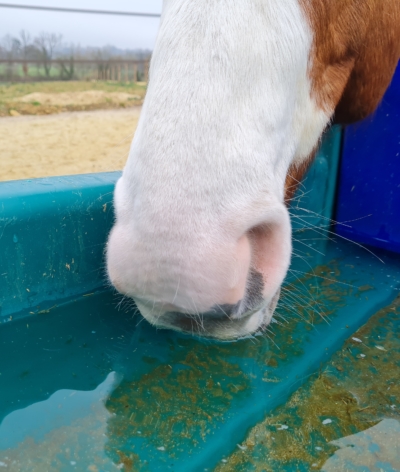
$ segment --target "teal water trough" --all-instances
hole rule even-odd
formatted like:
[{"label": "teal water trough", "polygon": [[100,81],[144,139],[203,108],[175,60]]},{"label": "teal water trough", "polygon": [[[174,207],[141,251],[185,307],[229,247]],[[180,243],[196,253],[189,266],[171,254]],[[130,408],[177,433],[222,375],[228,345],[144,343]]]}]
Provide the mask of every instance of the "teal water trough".
[{"label": "teal water trough", "polygon": [[[384,450],[385,437],[399,438],[400,396],[396,397],[400,347],[390,335],[399,324],[396,300],[400,285],[400,257],[364,248],[333,236],[331,224],[340,146],[340,130],[334,129],[328,136],[291,209],[294,232],[294,254],[275,322],[265,335],[230,343],[209,342],[165,330],[156,330],[140,317],[133,306],[107,286],[104,268],[104,245],[113,221],[112,192],[119,173],[59,177],[0,183],[0,470],[15,471],[219,471],[400,470],[400,450],[394,446]],[[327,391],[340,388],[353,393],[323,400],[315,393],[322,378]],[[391,331],[371,324],[375,313],[382,312]],[[382,386],[380,403],[368,396],[369,405],[362,404],[363,395],[373,395]],[[338,440],[354,434],[352,449]],[[380,375],[380,362],[393,367]],[[370,373],[376,383],[372,389],[366,379]],[[301,413],[309,403],[315,407]],[[292,408],[299,397],[304,400]]]}]

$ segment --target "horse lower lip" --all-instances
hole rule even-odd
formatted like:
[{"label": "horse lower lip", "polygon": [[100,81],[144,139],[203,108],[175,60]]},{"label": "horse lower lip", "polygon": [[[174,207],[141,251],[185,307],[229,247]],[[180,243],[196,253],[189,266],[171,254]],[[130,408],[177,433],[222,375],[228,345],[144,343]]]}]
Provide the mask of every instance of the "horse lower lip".
[{"label": "horse lower lip", "polygon": [[210,315],[206,314],[202,314],[198,315],[190,314],[183,313],[173,312],[168,313],[169,317],[176,316],[178,324],[182,320],[186,320],[193,321],[197,320],[203,323],[234,323],[238,321],[244,320],[249,317],[258,312],[267,308],[267,303],[262,303],[254,308],[240,315],[240,317],[234,314],[233,316],[228,314],[220,316],[221,315],[212,316],[212,312]]},{"label": "horse lower lip", "polygon": [[[227,317],[215,319],[192,315],[192,316],[179,313],[170,313],[171,317],[161,320],[159,327],[176,330],[201,337],[227,340],[231,339],[235,339],[252,334],[257,331],[261,330],[269,324],[270,318],[268,315],[270,306],[274,306],[273,302],[269,304],[264,303],[250,311],[245,313],[239,318],[231,318]],[[252,316],[257,316],[257,312],[260,315],[255,320],[256,324],[254,329],[249,330],[248,325]]]},{"label": "horse lower lip", "polygon": [[239,316],[227,316],[215,317],[203,315],[192,315],[174,311],[167,312],[160,316],[154,316],[152,312],[146,308],[146,305],[137,300],[138,307],[146,319],[152,324],[161,329],[169,329],[201,337],[227,341],[245,337],[260,332],[264,331],[269,324],[279,298],[280,290],[278,290],[269,302],[265,300],[255,308]]}]

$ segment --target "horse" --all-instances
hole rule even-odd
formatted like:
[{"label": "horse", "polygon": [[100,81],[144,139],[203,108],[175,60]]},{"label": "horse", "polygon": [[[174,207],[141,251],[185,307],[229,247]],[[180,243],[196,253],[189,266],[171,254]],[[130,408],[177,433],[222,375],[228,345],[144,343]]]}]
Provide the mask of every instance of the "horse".
[{"label": "horse", "polygon": [[400,55],[400,2],[396,0],[164,0],[160,26],[150,65],[148,89],[127,162],[114,191],[115,220],[106,247],[107,272],[110,283],[121,293],[133,299],[144,318],[156,326],[224,340],[246,336],[265,330],[272,318],[291,259],[291,227],[287,204],[317,150],[323,133],[332,123],[347,124],[363,119],[375,110],[391,80]]}]

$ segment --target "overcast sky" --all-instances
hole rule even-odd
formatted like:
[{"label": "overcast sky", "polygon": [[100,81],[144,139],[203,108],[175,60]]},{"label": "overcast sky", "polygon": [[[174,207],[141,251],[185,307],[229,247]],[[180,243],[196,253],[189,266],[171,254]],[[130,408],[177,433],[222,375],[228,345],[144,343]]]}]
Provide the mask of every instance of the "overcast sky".
[{"label": "overcast sky", "polygon": [[[0,39],[7,34],[17,36],[23,28],[34,36],[43,31],[62,34],[64,43],[68,44],[73,43],[83,46],[90,46],[101,47],[107,45],[111,45],[122,48],[137,49],[153,49],[159,23],[159,18],[128,17],[88,14],[52,12],[25,10],[6,8],[0,8]],[[4,3],[88,9],[113,10],[153,13],[161,13],[162,0],[26,0],[9,0]]]}]

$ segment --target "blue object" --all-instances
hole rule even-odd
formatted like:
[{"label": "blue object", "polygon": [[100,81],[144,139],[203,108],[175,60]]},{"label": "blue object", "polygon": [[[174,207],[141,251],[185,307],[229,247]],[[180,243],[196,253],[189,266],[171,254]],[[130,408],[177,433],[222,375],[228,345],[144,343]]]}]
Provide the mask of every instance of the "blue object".
[{"label": "blue object", "polygon": [[400,252],[400,67],[398,67],[391,84],[375,114],[360,123],[347,127],[344,133],[343,147],[339,183],[336,220],[341,223],[335,227],[338,234],[355,241],[390,250]]}]

